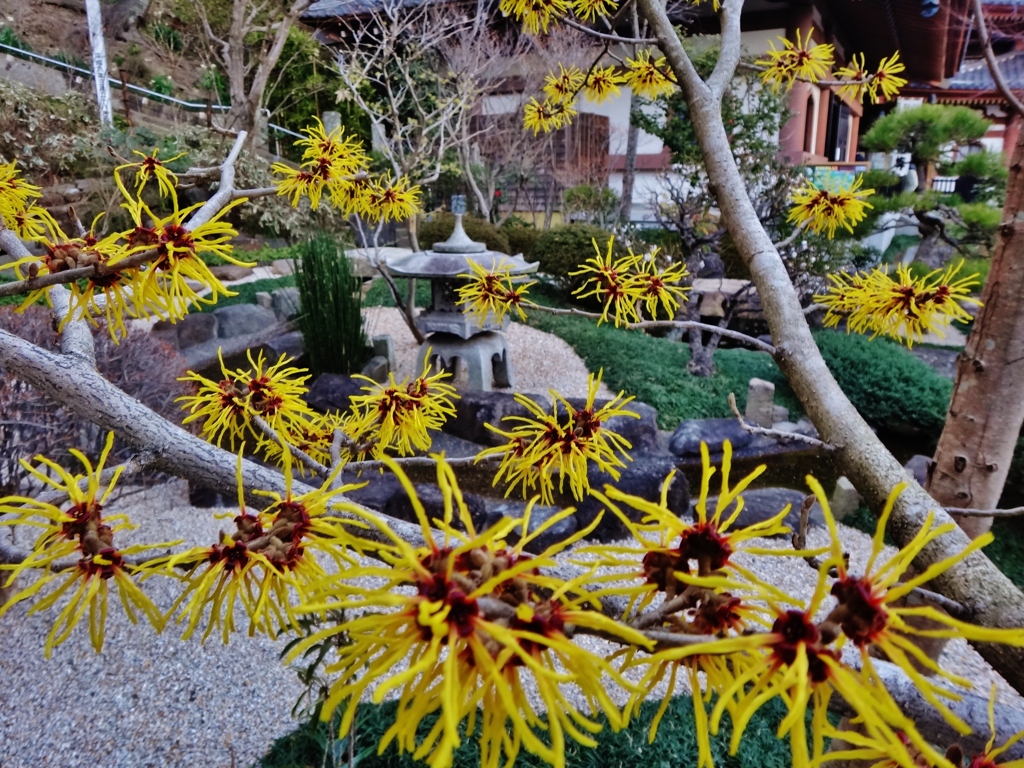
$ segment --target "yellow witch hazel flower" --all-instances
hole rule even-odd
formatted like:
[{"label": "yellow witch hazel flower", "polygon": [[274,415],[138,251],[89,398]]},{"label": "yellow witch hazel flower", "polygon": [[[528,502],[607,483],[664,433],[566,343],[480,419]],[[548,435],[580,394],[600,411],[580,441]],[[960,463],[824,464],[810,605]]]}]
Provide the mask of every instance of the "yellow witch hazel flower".
[{"label": "yellow witch hazel flower", "polygon": [[793,206],[787,219],[788,223],[804,224],[814,233],[824,233],[831,239],[840,227],[852,233],[855,226],[866,217],[866,209],[874,207],[864,199],[874,193],[875,189],[860,189],[864,177],[858,176],[850,183],[832,180],[823,188],[817,187],[808,179],[793,195]]},{"label": "yellow witch hazel flower", "polygon": [[631,248],[625,256],[614,258],[614,237],[610,237],[604,254],[593,240],[596,256],[585,261],[579,270],[571,272],[569,276],[588,276],[584,283],[572,294],[582,299],[594,296],[602,305],[602,312],[597,324],[607,322],[612,311],[616,327],[642,321],[639,304],[644,307],[651,319],[656,319],[659,308],[664,310],[668,319],[673,320],[690,287],[677,285],[690,275],[684,263],[676,263],[661,271],[656,264],[658,248],[649,254],[634,254]]},{"label": "yellow witch hazel flower", "polygon": [[880,516],[872,544],[871,555],[861,577],[849,573],[833,518],[823,488],[814,478],[808,476],[808,483],[821,505],[831,536],[829,558],[821,565],[824,573],[833,568],[837,575],[830,591],[838,602],[825,620],[838,626],[849,641],[860,650],[865,667],[870,663],[869,650],[880,651],[904,671],[924,697],[962,734],[970,733],[970,728],[946,706],[942,699],[957,696],[921,672],[921,668],[960,687],[971,688],[971,681],[947,672],[920,650],[913,638],[962,638],[972,641],[1024,646],[1024,633],[1019,630],[978,627],[958,620],[928,605],[909,605],[906,600],[914,591],[991,542],[994,537],[990,532],[979,537],[958,553],[933,564],[921,573],[905,578],[914,558],[934,540],[957,529],[955,522],[934,525],[935,513],[930,511],[917,535],[892,557],[880,563],[886,525],[905,483],[893,489]]},{"label": "yellow witch hazel flower", "polygon": [[304,430],[316,416],[302,398],[307,390],[304,383],[310,378],[306,369],[290,366],[292,359],[282,354],[277,362],[268,366],[261,351],[254,361],[251,350],[247,355],[251,367],[230,371],[220,357],[223,378],[217,383],[191,371],[179,380],[194,382],[197,386],[196,394],[177,398],[190,413],[184,420],[184,424],[202,420],[201,433],[205,440],[220,446],[226,436],[232,446],[250,439],[257,444],[269,438],[253,421],[254,416],[260,417],[279,435],[287,438]]},{"label": "yellow witch hazel flower", "polygon": [[624,438],[607,427],[608,419],[615,417],[640,417],[624,407],[634,399],[621,393],[598,408],[594,403],[600,386],[602,371],[588,378],[588,395],[582,406],[578,408],[553,390],[549,390],[552,400],[551,412],[525,395],[516,393],[515,400],[529,410],[530,416],[507,416],[503,421],[517,422],[510,431],[505,431],[488,424],[487,428],[508,440],[507,444],[487,449],[477,454],[478,461],[493,455],[503,458],[492,484],[496,485],[503,480],[507,484],[506,497],[520,485],[525,497],[536,487],[544,504],[552,504],[554,487],[553,474],[558,473],[560,493],[567,479],[574,498],[581,501],[589,487],[588,466],[591,461],[602,471],[617,479],[629,456],[627,451],[633,446]]},{"label": "yellow witch hazel flower", "polygon": [[522,21],[524,31],[532,35],[537,35],[542,31],[546,34],[551,23],[568,14],[572,5],[570,0],[501,0],[499,7],[501,13],[506,16],[512,16],[517,22]]},{"label": "yellow witch hazel flower", "polygon": [[[335,636],[346,638],[325,670],[333,679],[320,718],[329,722],[338,706],[344,706],[339,732],[347,733],[364,693],[379,703],[391,690],[400,692],[395,721],[379,743],[380,752],[393,742],[400,751],[435,768],[448,768],[461,741],[481,720],[480,765],[484,768],[512,765],[523,748],[554,766],[564,766],[568,738],[593,748],[599,712],[616,731],[625,725],[625,719],[606,691],[606,678],[630,691],[632,687],[609,662],[571,641],[574,630],[591,629],[646,648],[651,645],[642,634],[602,615],[585,589],[590,571],[568,581],[545,575],[543,570],[556,565],[555,556],[591,532],[598,521],[534,556],[525,553],[543,532],[574,512],[567,508],[534,528],[530,522],[532,503],[521,519],[507,519],[484,532],[477,531],[451,468],[438,456],[437,479],[443,501],[442,518],[430,520],[410,481],[391,459],[384,460],[408,493],[426,544],[415,549],[372,513],[358,513],[385,538],[374,554],[388,566],[357,567],[324,580],[317,596],[303,609],[314,613],[342,609],[351,617],[298,642],[289,653],[292,660],[316,644]],[[567,699],[563,687],[571,685],[581,689],[592,711],[582,713]],[[526,693],[527,686],[537,691],[547,713],[537,712]],[[425,716],[438,713],[436,725],[426,733],[420,728]],[[376,585],[368,588],[349,582],[354,577],[370,577]],[[518,533],[514,547],[506,540]]]},{"label": "yellow witch hazel flower", "polygon": [[[155,250],[156,256],[141,273],[141,277],[133,293],[139,314],[153,314],[165,319],[180,320],[195,303],[215,304],[219,297],[232,295],[212,273],[200,255],[213,254],[237,266],[254,266],[251,262],[241,261],[232,256],[233,247],[229,241],[238,234],[223,218],[231,209],[248,201],[243,197],[228,204],[207,221],[193,227],[187,225],[188,216],[205,204],[198,203],[185,209],[179,209],[177,194],[172,188],[170,196],[172,211],[165,217],[158,217],[142,199],[133,197],[124,186],[119,174],[115,174],[115,180],[126,202],[122,204],[132,219],[134,227],[121,235],[127,242],[117,257],[110,260],[109,266],[115,269],[119,261],[140,252]],[[204,297],[188,282],[194,281],[210,292]]]},{"label": "yellow witch hazel flower", "polygon": [[535,136],[541,132],[547,133],[562,127],[562,121],[557,105],[549,100],[540,103],[532,97],[524,107],[523,125],[525,129],[533,130]]},{"label": "yellow witch hazel flower", "polygon": [[[122,257],[124,250],[120,232],[101,239],[95,235],[95,220],[92,229],[81,237],[71,237],[64,233],[58,224],[47,214],[44,224],[46,232],[30,239],[42,246],[42,255],[20,258],[5,267],[12,267],[20,277],[27,271],[30,276],[59,273],[78,268],[93,267],[97,270],[81,280],[67,283],[71,295],[69,310],[62,320],[59,329],[63,330],[67,323],[84,317],[94,325],[98,325],[97,316],[104,316],[112,339],[116,342],[126,334],[124,316],[139,317],[153,307],[139,302],[140,274],[138,270],[122,271],[109,268]],[[49,299],[49,287],[29,292],[18,310],[23,310],[41,298]],[[102,296],[102,303],[97,299]]]},{"label": "yellow witch hazel flower", "polygon": [[362,390],[369,394],[353,396],[351,400],[351,414],[345,419],[344,430],[356,447],[359,456],[371,455],[375,459],[382,459],[388,450],[396,450],[399,456],[407,456],[418,450],[428,450],[432,442],[429,432],[439,430],[448,417],[456,415],[452,400],[458,397],[454,388],[443,380],[451,375],[443,370],[430,376],[429,351],[421,375],[411,381],[396,382],[394,374],[390,372],[388,383],[380,384],[367,377],[357,376],[371,384]]},{"label": "yellow witch hazel flower", "polygon": [[827,75],[833,64],[834,46],[826,44],[817,44],[813,42],[813,27],[804,39],[800,30],[796,31],[796,43],[784,38],[779,38],[783,45],[782,49],[776,49],[774,43],[770,42],[771,49],[765,53],[768,58],[756,60],[754,65],[765,68],[761,75],[761,81],[776,91],[781,87],[790,88],[796,79],[816,82]]},{"label": "yellow witch hazel flower", "polygon": [[458,305],[466,307],[471,320],[481,326],[491,317],[492,322],[500,324],[507,313],[514,310],[521,320],[526,320],[526,315],[522,308],[528,288],[536,281],[515,284],[511,276],[511,265],[500,262],[492,265],[490,269],[474,261],[469,261],[473,274],[462,274],[458,276],[469,281],[458,288]]},{"label": "yellow witch hazel flower", "polygon": [[944,329],[952,320],[965,321],[971,317],[963,305],[968,304],[981,305],[980,301],[970,296],[971,289],[979,284],[978,274],[957,277],[964,264],[962,260],[943,269],[938,269],[924,276],[915,278],[906,267],[898,266],[895,277],[890,275],[888,265],[863,273],[850,274],[840,273],[828,275],[831,283],[828,293],[815,296],[815,301],[826,307],[825,326],[835,328],[845,317],[848,332],[872,333],[872,338],[883,335],[911,346],[928,332],[944,335]]},{"label": "yellow witch hazel flower", "polygon": [[182,580],[186,586],[167,614],[178,614],[177,622],[186,624],[183,639],[188,639],[207,621],[202,636],[203,643],[219,627],[223,643],[228,644],[231,633],[236,631],[235,610],[239,605],[250,619],[248,634],[263,633],[273,637],[282,631],[299,629],[295,608],[299,600],[308,596],[310,586],[321,582],[328,574],[315,555],[331,560],[336,569],[343,570],[359,564],[351,552],[361,545],[348,528],[360,524],[329,515],[333,509],[352,512],[359,508],[334,498],[358,486],[346,485],[333,487],[337,472],[316,489],[300,495],[293,495],[290,453],[283,460],[286,494],[255,492],[272,498],[269,506],[253,515],[246,506],[240,453],[237,466],[239,514],[233,518],[236,529],[231,535],[221,532],[219,543],[209,547],[197,547],[148,563],[151,574],[159,572]]},{"label": "yellow witch hazel flower", "polygon": [[343,128],[338,127],[328,133],[320,120],[316,117],[314,124],[304,129],[305,137],[295,142],[295,146],[303,148],[302,163],[298,169],[284,163],[272,164],[271,172],[283,177],[275,181],[279,196],[286,196],[293,207],[297,206],[303,197],[309,198],[312,210],[318,210],[324,191],[329,192],[333,203],[336,188],[349,182],[368,167],[369,159],[363,150],[361,142],[354,137],[345,137]]},{"label": "yellow witch hazel flower", "polygon": [[[116,548],[113,543],[114,534],[131,526],[124,515],[104,515],[103,510],[121,474],[121,470],[114,471],[104,490],[101,475],[112,447],[115,434],[110,432],[95,466],[77,448],[69,451],[83,466],[85,474],[73,474],[51,460],[41,456],[37,458],[41,466],[35,467],[23,460],[23,465],[42,485],[67,496],[66,508],[42,500],[13,496],[0,498],[0,525],[23,525],[41,529],[29,556],[19,564],[0,564],[0,571],[12,571],[2,586],[10,586],[16,577],[27,569],[43,569],[35,582],[11,597],[0,609],[1,617],[16,604],[42,594],[56,583],[61,583],[32,605],[29,615],[48,609],[67,599],[45,641],[44,654],[49,659],[54,648],[65,642],[88,609],[90,640],[97,653],[103,647],[110,579],[115,585],[129,621],[137,623],[136,610],[141,611],[159,632],[165,622],[160,612],[132,580],[132,573],[147,571],[147,566],[133,566],[125,559],[149,549],[170,546],[179,542]],[[53,570],[58,561],[68,557],[79,558],[72,565]]]},{"label": "yellow witch hazel flower", "polygon": [[587,97],[597,103],[601,103],[620,94],[620,90],[618,86],[626,82],[626,78],[617,72],[614,66],[603,67],[596,65],[588,72],[584,85],[584,92]]},{"label": "yellow witch hazel flower", "polygon": [[599,17],[608,16],[616,10],[617,6],[616,0],[572,0],[572,5],[573,11],[576,17],[584,21],[594,21]]},{"label": "yellow witch hazel flower", "polygon": [[835,74],[845,82],[838,88],[838,93],[860,102],[865,94],[869,95],[873,104],[892,100],[907,82],[904,78],[899,78],[896,74],[905,70],[905,65],[898,60],[898,52],[889,57],[882,59],[877,70],[873,73],[866,69],[863,53],[852,55],[849,65],[836,69]]},{"label": "yellow witch hazel flower", "polygon": [[393,182],[389,173],[367,187],[363,193],[362,212],[370,221],[400,221],[410,218],[419,208],[419,199],[420,187],[412,185],[406,177],[401,177]]},{"label": "yellow witch hazel flower", "polygon": [[578,92],[584,87],[584,73],[574,64],[567,69],[559,62],[559,74],[549,73],[545,78],[545,84],[542,90],[552,104],[557,104],[573,100]]},{"label": "yellow witch hazel flower", "polygon": [[650,51],[642,51],[637,54],[636,59],[626,57],[626,71],[623,76],[624,82],[636,95],[652,99],[672,93],[675,87],[675,75],[668,66],[665,56],[652,61]]},{"label": "yellow witch hazel flower", "polygon": [[148,181],[155,178],[158,185],[158,190],[161,197],[170,196],[175,193],[175,189],[177,185],[177,176],[166,165],[185,156],[185,152],[163,160],[158,157],[159,149],[155,147],[151,154],[147,154],[138,150],[132,150],[133,154],[137,155],[142,159],[138,162],[126,163],[115,168],[115,173],[128,169],[137,169],[135,175],[136,193],[141,194]]}]

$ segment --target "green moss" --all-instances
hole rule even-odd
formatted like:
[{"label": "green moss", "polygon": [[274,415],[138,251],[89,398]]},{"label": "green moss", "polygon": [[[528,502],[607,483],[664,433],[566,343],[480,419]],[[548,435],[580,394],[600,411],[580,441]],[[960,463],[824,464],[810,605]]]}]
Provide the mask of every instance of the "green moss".
[{"label": "green moss", "polygon": [[[570,768],[631,768],[641,763],[652,768],[691,768],[697,765],[696,728],[690,696],[678,696],[671,701],[653,744],[648,743],[648,731],[660,701],[646,701],[627,727],[616,734],[606,726],[595,737],[597,748],[584,747],[571,739],[566,740],[566,765]],[[778,698],[761,707],[746,727],[738,753],[734,757],[728,754],[731,725],[726,717],[718,735],[711,738],[714,765],[728,768],[756,765],[760,768],[788,768],[792,763],[788,741],[776,738],[776,731],[787,710]],[[277,741],[260,763],[261,768],[296,768],[317,765],[339,768],[347,763],[347,744],[330,739],[326,726],[316,723],[305,723],[297,730]],[[408,754],[399,755],[393,743],[379,756],[375,746],[394,721],[395,703],[361,704],[357,722],[355,751],[360,768],[422,768],[424,763],[412,760]],[[464,739],[453,760],[453,768],[477,768],[479,764],[478,732]],[[547,763],[523,750],[513,765],[517,768],[547,768]],[[435,720],[428,717],[420,727],[424,737]]]}]

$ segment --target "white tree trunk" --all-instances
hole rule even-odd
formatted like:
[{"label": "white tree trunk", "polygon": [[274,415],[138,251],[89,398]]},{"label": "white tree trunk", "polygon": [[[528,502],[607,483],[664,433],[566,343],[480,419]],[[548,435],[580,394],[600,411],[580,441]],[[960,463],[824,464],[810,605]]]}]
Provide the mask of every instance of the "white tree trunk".
[{"label": "white tree trunk", "polygon": [[107,61],[101,11],[99,0],[85,0],[86,10],[91,51],[92,68],[100,123],[105,126],[109,126],[113,124]]}]

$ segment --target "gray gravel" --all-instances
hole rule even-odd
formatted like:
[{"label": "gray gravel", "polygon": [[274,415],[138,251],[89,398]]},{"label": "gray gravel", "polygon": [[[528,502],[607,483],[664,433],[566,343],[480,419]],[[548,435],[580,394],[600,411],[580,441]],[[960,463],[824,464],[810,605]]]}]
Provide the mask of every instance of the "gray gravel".
[{"label": "gray gravel", "polygon": [[[159,636],[148,626],[130,627],[116,598],[111,601],[104,654],[94,655],[83,625],[46,662],[41,649],[54,615],[26,616],[27,606],[17,606],[0,621],[0,673],[6,694],[0,708],[0,768],[51,766],[66,768],[98,765],[111,768],[250,765],[267,751],[274,740],[297,727],[289,713],[302,689],[293,671],[284,667],[277,658],[285,642],[236,635],[227,648],[214,638],[203,647],[196,639],[184,643],[173,626]],[[216,519],[213,511],[189,507],[183,481],[173,481],[144,492],[131,493],[115,503],[142,528],[118,537],[119,545],[184,538],[188,544],[208,545],[216,540],[218,530],[231,528],[230,519]],[[586,395],[586,368],[565,342],[520,324],[511,324],[509,332],[520,391],[543,392],[550,386],[569,396]],[[965,642],[950,642],[940,661],[943,667],[975,681],[975,690],[984,696],[994,681],[1000,704],[1024,709],[1024,700]],[[762,557],[745,562],[764,579],[799,598],[808,598],[814,586],[815,572],[794,559]],[[400,376],[414,373],[416,345],[395,310],[369,310],[369,332],[393,334]],[[870,551],[870,537],[840,525],[844,548],[851,553],[851,571],[861,570]],[[165,610],[176,595],[173,582],[157,578],[146,585],[146,592]],[[580,638],[580,642],[600,654],[611,650],[613,645],[595,638]],[[826,535],[822,529],[809,531],[809,546],[822,546]],[[567,688],[566,696],[584,711],[587,705],[578,691]],[[782,540],[756,542],[767,547],[786,548]],[[661,699],[665,692],[664,681],[650,696]],[[676,693],[687,692],[687,682],[679,680]]]}]

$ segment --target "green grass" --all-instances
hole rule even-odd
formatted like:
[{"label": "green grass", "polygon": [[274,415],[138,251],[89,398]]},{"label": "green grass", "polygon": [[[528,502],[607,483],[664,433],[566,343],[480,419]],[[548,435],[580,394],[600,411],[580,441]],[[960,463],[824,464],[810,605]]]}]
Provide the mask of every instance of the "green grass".
[{"label": "green grass", "polygon": [[295,275],[289,275],[278,278],[267,278],[230,287],[237,295],[220,298],[217,303],[213,305],[203,304],[193,307],[192,311],[211,312],[218,308],[238,304],[256,304],[255,294],[259,292],[270,292],[285,287],[292,287],[296,285]]},{"label": "green grass", "polygon": [[[376,278],[364,298],[362,303],[364,307],[394,307],[395,303],[387,285],[382,278]],[[416,281],[416,291],[415,302],[417,307],[424,307],[430,304],[431,296],[431,288],[428,280],[421,279]],[[394,278],[395,283],[401,297],[404,302],[408,290],[406,278]]]},{"label": "green grass", "polygon": [[[698,764],[692,701],[687,695],[672,699],[653,744],[648,744],[648,729],[660,702],[646,702],[627,728],[615,734],[607,727],[595,736],[597,748],[584,747],[567,738],[566,765],[570,768],[631,768],[640,764],[650,768],[690,768]],[[738,754],[732,757],[727,754],[731,727],[726,717],[718,737],[712,737],[712,749],[716,766],[731,768],[756,765],[760,768],[787,768],[792,764],[788,741],[776,739],[775,732],[787,710],[777,697],[761,708],[747,726]],[[276,742],[259,764],[260,768],[301,768],[324,765],[336,768],[346,764],[344,759],[336,763],[324,757],[330,739],[325,725],[308,722]],[[413,761],[409,755],[399,755],[393,744],[378,757],[375,747],[383,733],[394,721],[395,703],[379,705],[362,704],[359,711],[355,750],[360,768],[421,768],[425,763]],[[478,768],[479,748],[475,733],[454,753],[453,768]],[[516,768],[544,768],[549,764],[530,754],[521,752],[515,763]],[[422,735],[426,734],[434,719],[428,719],[421,727]],[[331,745],[340,757],[347,754],[340,745]]]},{"label": "green grass", "polygon": [[[260,265],[281,259],[292,260],[296,255],[296,245],[279,248],[265,247],[253,250],[245,250],[237,249],[231,255],[238,260],[246,262],[255,262]],[[213,253],[206,252],[201,255],[202,260],[209,266],[222,266],[232,263]]]}]

